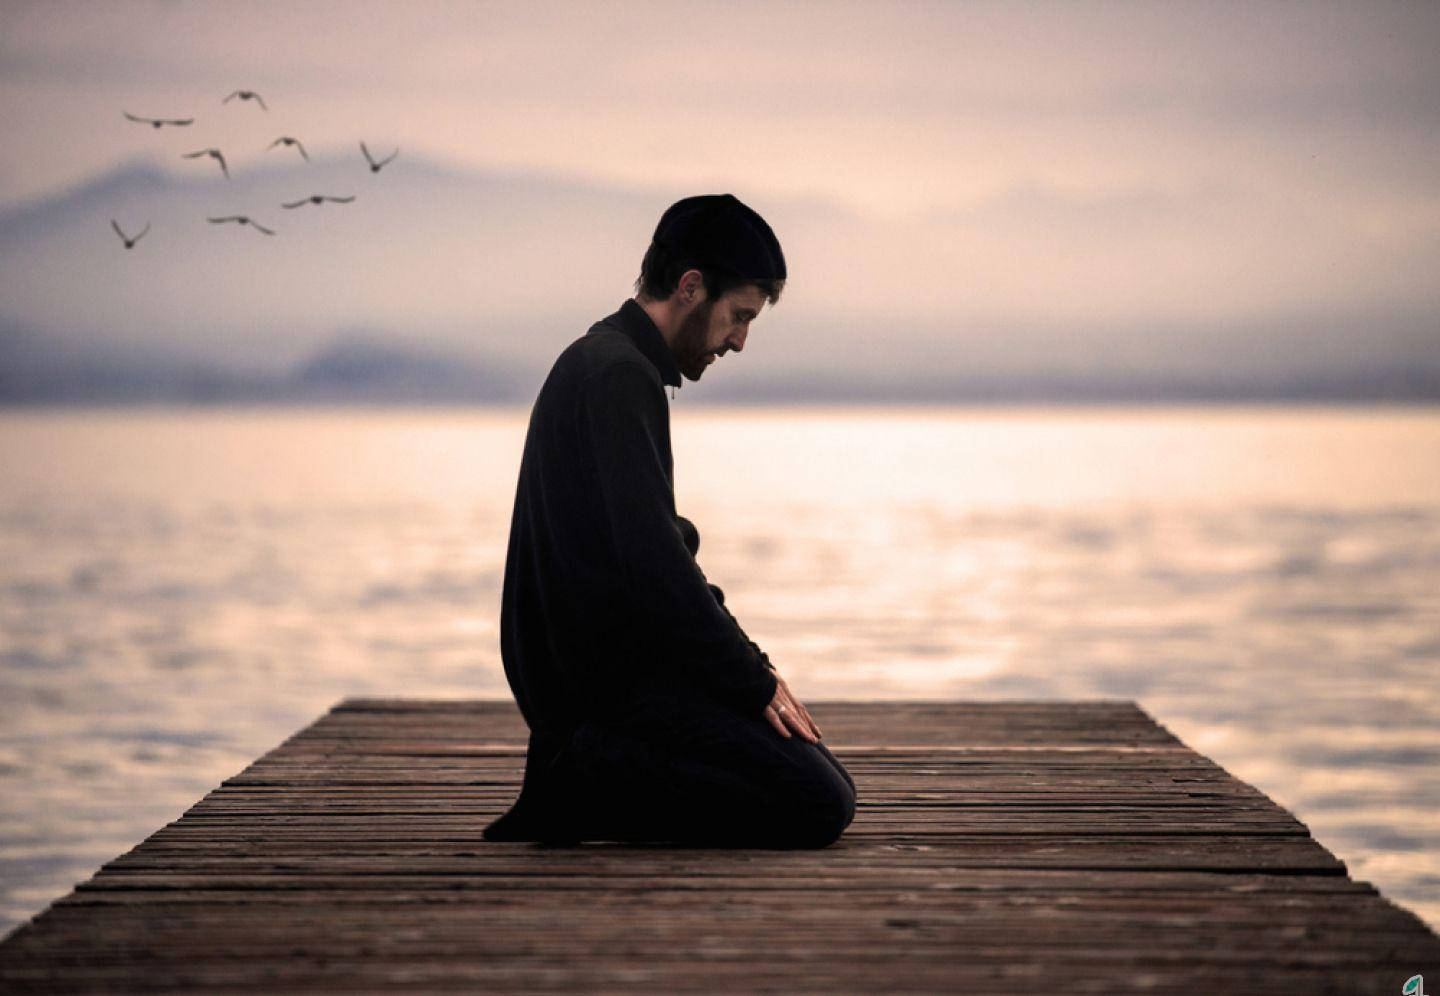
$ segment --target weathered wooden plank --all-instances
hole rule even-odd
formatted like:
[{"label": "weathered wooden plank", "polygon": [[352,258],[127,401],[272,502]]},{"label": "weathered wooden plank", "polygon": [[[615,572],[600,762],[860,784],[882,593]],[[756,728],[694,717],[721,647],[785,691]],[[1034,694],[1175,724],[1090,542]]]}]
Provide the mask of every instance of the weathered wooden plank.
[{"label": "weathered wooden plank", "polygon": [[[1109,847],[1103,842],[1088,842],[1059,849],[1019,845],[1001,850],[993,845],[948,848],[944,863],[890,860],[879,870],[864,869],[857,861],[837,864],[856,876],[900,876],[915,870],[932,875],[969,869],[993,867],[1031,868],[1189,870],[1303,871],[1308,874],[1344,874],[1342,864],[1294,841],[1279,847],[1266,841],[1247,842],[1246,855],[1215,848],[1207,850],[1188,845],[1164,847]],[[212,849],[200,853],[180,848],[132,853],[105,864],[106,873],[165,873],[181,862],[190,873],[200,875],[281,874],[304,868],[321,874],[372,873],[386,874],[475,875],[478,855],[423,853],[413,849],[406,853],[376,853],[374,849],[329,847],[319,843],[310,848],[264,853],[217,853]],[[568,872],[548,865],[543,874],[586,874],[605,878],[609,871],[590,862],[572,866]],[[524,866],[524,861],[498,862],[485,859],[484,873]],[[682,875],[675,866],[646,866],[648,875]],[[760,873],[772,877],[785,874],[771,867]],[[731,878],[742,879],[746,876],[732,871]],[[703,871],[696,862],[693,874]]]},{"label": "weathered wooden plank", "polygon": [[[1029,868],[1257,871],[1344,875],[1344,866],[1331,855],[1303,840],[1264,838],[1173,838],[1169,840],[1130,839],[1052,838],[1007,841],[999,848],[993,838],[956,839],[937,852],[933,844],[923,847],[863,846],[876,837],[867,837],[832,855],[826,867],[843,868],[856,875],[889,875],[891,869],[925,868],[934,872],[997,867]],[[394,838],[390,840],[338,839],[318,835],[256,844],[243,840],[138,847],[104,865],[106,871],[156,871],[184,867],[199,871],[245,871],[266,863],[333,871],[346,861],[383,872],[408,868],[433,872],[458,859],[474,859],[485,851],[478,840],[466,847],[446,838]],[[486,854],[485,869],[490,874],[519,869],[531,874],[585,874],[602,877],[618,869],[634,875],[639,868],[652,875],[699,874],[715,865],[712,859],[634,861],[630,855],[612,863],[588,856],[582,861],[538,863],[526,852],[509,859]],[[771,861],[752,874],[780,875],[791,865]],[[740,881],[748,870],[731,861],[726,873]],[[809,871],[811,863],[794,866]],[[468,864],[456,871],[472,871]]]}]

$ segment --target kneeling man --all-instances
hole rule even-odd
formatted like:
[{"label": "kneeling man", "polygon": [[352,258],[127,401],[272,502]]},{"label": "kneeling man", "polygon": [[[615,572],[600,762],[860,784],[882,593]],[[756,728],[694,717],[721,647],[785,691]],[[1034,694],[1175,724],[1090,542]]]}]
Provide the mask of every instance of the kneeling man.
[{"label": "kneeling man", "polygon": [[781,247],[767,222],[729,194],[685,198],[664,211],[642,264],[636,295],[566,348],[555,362],[532,409],[516,493],[502,600],[501,649],[508,681],[531,731],[524,782],[513,808],[485,830],[487,840],[571,843],[586,840],[645,841],[717,846],[822,847],[836,840],[854,816],[854,781],[823,744],[810,714],[725,607],[722,589],[709,583],[696,562],[699,533],[675,508],[667,388],[699,380],[709,365],[730,351],[739,352],[764,304],[777,302],[787,273]]}]

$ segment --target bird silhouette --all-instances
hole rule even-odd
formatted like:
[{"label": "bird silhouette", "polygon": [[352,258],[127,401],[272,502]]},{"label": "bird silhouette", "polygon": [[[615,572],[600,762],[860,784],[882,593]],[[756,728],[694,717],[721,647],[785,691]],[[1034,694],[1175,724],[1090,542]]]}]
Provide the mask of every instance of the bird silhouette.
[{"label": "bird silhouette", "polygon": [[229,95],[222,99],[222,103],[226,103],[238,96],[241,100],[255,100],[261,107],[261,108],[268,111],[268,108],[263,99],[258,93],[248,90],[236,90]]},{"label": "bird silhouette", "polygon": [[123,241],[125,249],[130,249],[147,233],[150,228],[150,223],[147,222],[143,230],[132,238],[126,236],[116,221],[112,218],[111,223],[112,227]]},{"label": "bird silhouette", "polygon": [[212,223],[217,223],[235,222],[241,225],[250,225],[266,235],[274,235],[274,231],[258,224],[247,216],[241,215],[233,215],[235,216],[213,217],[208,217],[207,220]]},{"label": "bird silhouette", "polygon": [[211,148],[185,154],[182,154],[182,158],[196,158],[208,155],[217,161],[227,179],[229,178],[228,169],[222,153],[217,149]]},{"label": "bird silhouette", "polygon": [[165,125],[181,127],[191,125],[195,118],[179,119],[159,119],[142,117],[131,114],[127,111],[122,111],[123,115],[128,119],[135,122],[149,124],[158,129]]},{"label": "bird silhouette", "polygon": [[363,154],[373,173],[378,173],[382,167],[390,162],[398,155],[399,149],[397,148],[394,153],[384,159],[377,162],[373,157],[363,141],[359,143]]},{"label": "bird silhouette", "polygon": [[272,149],[278,145],[294,146],[308,163],[309,158],[303,145],[299,140],[288,136],[281,136],[269,145],[266,150]]},{"label": "bird silhouette", "polygon": [[288,210],[300,207],[307,203],[319,205],[326,201],[338,203],[349,203],[355,200],[355,196],[339,197],[328,195],[314,195],[291,202],[286,202],[281,205]]}]

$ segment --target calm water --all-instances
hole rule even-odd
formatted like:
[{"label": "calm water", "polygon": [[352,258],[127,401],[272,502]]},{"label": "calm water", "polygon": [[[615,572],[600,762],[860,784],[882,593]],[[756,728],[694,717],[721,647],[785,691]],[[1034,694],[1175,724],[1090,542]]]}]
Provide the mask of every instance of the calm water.
[{"label": "calm water", "polygon": [[[1132,698],[1187,742],[1295,812],[1361,878],[1440,925],[1440,409],[1372,412],[1311,409],[690,411],[675,401],[678,505],[702,530],[701,564],[802,697]],[[345,695],[508,697],[498,656],[497,616],[509,511],[526,413],[519,411],[132,411],[0,413],[0,932],[29,916]]]}]

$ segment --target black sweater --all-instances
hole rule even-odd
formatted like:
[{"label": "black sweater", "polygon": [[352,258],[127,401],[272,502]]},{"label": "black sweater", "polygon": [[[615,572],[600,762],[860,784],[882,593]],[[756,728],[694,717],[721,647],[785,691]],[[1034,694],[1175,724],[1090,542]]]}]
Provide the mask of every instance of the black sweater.
[{"label": "black sweater", "polygon": [[724,605],[723,591],[707,582],[697,563],[698,531],[675,510],[667,385],[680,386],[679,370],[656,325],[632,298],[565,349],[552,367],[532,410],[519,475],[507,557],[501,616],[501,648],[507,679],[533,732],[560,735],[650,689],[704,694],[757,716],[773,696],[777,683],[766,657],[747,637]]}]

